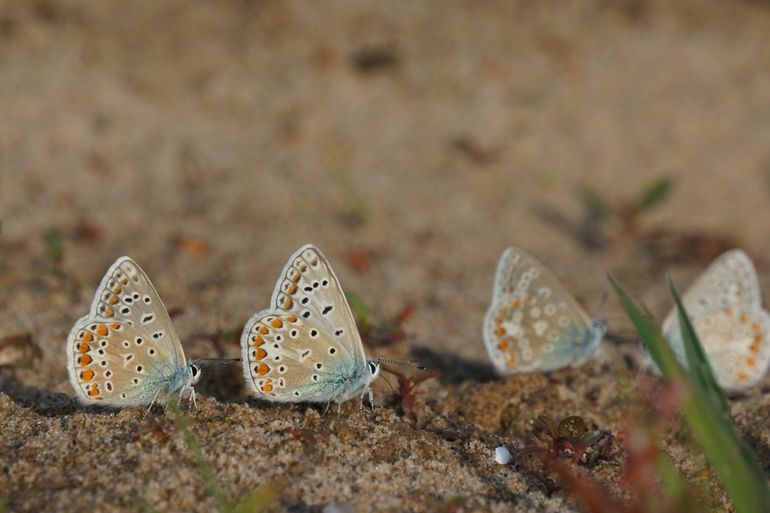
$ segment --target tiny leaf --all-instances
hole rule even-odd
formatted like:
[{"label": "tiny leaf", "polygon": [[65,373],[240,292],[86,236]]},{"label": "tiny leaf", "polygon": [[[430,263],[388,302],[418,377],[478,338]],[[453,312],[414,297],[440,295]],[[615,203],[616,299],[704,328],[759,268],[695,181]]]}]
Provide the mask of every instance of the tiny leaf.
[{"label": "tiny leaf", "polygon": [[578,416],[571,416],[563,419],[559,422],[558,429],[558,435],[561,437],[579,439],[586,433],[587,429],[582,418]]},{"label": "tiny leaf", "polygon": [[602,219],[606,217],[611,213],[612,209],[609,204],[601,197],[599,193],[587,186],[584,185],[580,187],[578,193],[579,197],[590,217],[597,219]]},{"label": "tiny leaf", "polygon": [[646,188],[637,201],[634,210],[638,212],[649,209],[665,200],[672,190],[674,183],[670,178],[661,178],[656,181]]}]

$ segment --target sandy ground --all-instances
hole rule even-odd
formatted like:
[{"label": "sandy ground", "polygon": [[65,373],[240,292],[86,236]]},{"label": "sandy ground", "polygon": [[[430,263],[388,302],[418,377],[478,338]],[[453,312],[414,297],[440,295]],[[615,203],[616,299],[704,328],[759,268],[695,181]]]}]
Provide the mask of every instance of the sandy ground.
[{"label": "sandy ground", "polygon": [[[0,1],[0,337],[29,332],[43,354],[0,369],[0,492],[10,511],[137,511],[142,499],[160,511],[211,511],[215,505],[176,429],[164,411],[93,411],[74,402],[63,357],[64,339],[74,321],[86,312],[101,275],[116,257],[128,253],[148,271],[167,306],[185,311],[174,319],[189,357],[237,356],[238,344],[228,338],[217,345],[194,335],[239,329],[253,312],[266,306],[283,262],[297,246],[312,241],[326,252],[345,288],[364,298],[375,320],[394,316],[406,303],[416,305],[406,341],[372,350],[373,354],[418,357],[444,376],[424,384],[415,419],[400,415],[386,385],[379,384],[374,412],[349,402],[339,416],[313,406],[275,406],[246,399],[238,368],[208,368],[190,422],[226,491],[234,497],[261,485],[273,490],[272,509],[315,512],[334,500],[361,511],[575,511],[575,502],[561,489],[548,496],[539,482],[517,468],[493,464],[492,449],[503,442],[521,446],[536,415],[579,415],[614,433],[626,425],[629,399],[617,381],[634,378],[639,351],[604,276],[609,269],[658,317],[670,307],[662,278],[667,271],[684,285],[725,245],[741,245],[757,260],[763,286],[768,286],[770,166],[770,8],[760,1],[406,2],[387,8],[379,2],[110,2]],[[574,371],[493,379],[479,332],[498,255],[511,244],[526,248],[548,264],[593,315],[609,320],[611,337],[596,360]],[[661,175],[677,180],[671,199],[641,218],[636,232],[607,228],[609,242],[593,248],[570,235],[564,226],[579,222],[584,211],[575,193],[586,183],[617,205]],[[769,379],[764,386],[732,400],[736,422],[770,470]],[[653,230],[665,230],[669,238],[694,237],[661,253],[640,242]],[[615,453],[592,471],[611,487],[616,487],[623,457]],[[669,449],[687,476],[704,466],[676,438]],[[61,261],[52,260],[46,233],[61,240]],[[313,439],[297,438],[292,426],[310,430]]]}]

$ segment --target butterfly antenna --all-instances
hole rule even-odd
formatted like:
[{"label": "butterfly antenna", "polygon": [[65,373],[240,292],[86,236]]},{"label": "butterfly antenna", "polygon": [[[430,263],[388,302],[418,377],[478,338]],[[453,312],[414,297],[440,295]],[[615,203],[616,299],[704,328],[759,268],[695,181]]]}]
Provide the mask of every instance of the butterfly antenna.
[{"label": "butterfly antenna", "polygon": [[395,389],[390,381],[386,378],[384,374],[380,373],[379,376],[381,378],[388,384],[394,396],[396,393]]},{"label": "butterfly antenna", "polygon": [[398,359],[399,358],[382,357],[384,358],[379,358],[379,362],[392,364],[404,368],[415,368],[419,370],[427,370],[427,367],[423,366],[418,362],[410,360]]},{"label": "butterfly antenna", "polygon": [[243,358],[199,358],[192,361],[199,363],[207,362],[208,363],[230,363],[241,362]]}]

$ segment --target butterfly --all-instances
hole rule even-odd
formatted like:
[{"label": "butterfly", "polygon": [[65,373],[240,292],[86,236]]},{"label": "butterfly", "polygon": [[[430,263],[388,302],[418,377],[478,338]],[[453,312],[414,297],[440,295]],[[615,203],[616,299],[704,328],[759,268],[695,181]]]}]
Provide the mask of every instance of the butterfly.
[{"label": "butterfly", "polygon": [[259,398],[282,402],[342,402],[368,392],[370,403],[372,398],[370,385],[380,372],[380,362],[367,358],[351,311],[339,282],[327,260],[318,248],[310,244],[300,248],[290,257],[277,282],[271,300],[269,309],[258,312],[245,325],[241,338],[243,370],[247,386]]},{"label": "butterfly", "polygon": [[499,374],[508,374],[517,372],[550,371],[570,365],[577,367],[593,356],[606,330],[606,324],[600,321],[592,321],[575,299],[545,266],[523,250],[512,247],[504,251],[498,264],[493,289],[493,298],[484,318],[482,332],[489,356]]},{"label": "butterfly", "polygon": [[[710,264],[683,295],[682,300],[711,365],[719,385],[728,390],[744,389],[755,384],[764,376],[770,362],[770,345],[767,340],[770,327],[770,315],[763,309],[757,274],[751,261],[742,250],[732,250],[723,254]],[[663,333],[679,360],[686,365],[687,361],[676,310],[674,307],[667,316],[662,326]]]},{"label": "butterfly", "polygon": [[69,378],[79,400],[85,404],[99,404],[118,407],[152,405],[156,401],[165,402],[178,391],[180,398],[187,392],[193,405],[196,396],[193,387],[200,377],[200,367],[195,363],[187,363],[182,347],[165,307],[148,277],[132,259],[124,256],[116,260],[106,273],[96,291],[89,314],[77,321],[68,336],[66,347]]}]

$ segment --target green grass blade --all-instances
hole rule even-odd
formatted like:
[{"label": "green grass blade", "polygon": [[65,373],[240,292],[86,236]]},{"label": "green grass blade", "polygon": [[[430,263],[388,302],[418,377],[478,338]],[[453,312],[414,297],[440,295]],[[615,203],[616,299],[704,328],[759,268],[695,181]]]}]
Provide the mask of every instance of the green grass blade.
[{"label": "green grass blade", "polygon": [[[686,392],[682,409],[686,421],[697,443],[701,446],[720,479],[738,513],[767,513],[770,509],[770,487],[755,455],[741,437],[730,420],[706,394],[699,384],[693,370],[688,371],[680,364],[655,323],[641,312],[616,281],[609,277],[614,289],[630,318],[637,328],[638,333],[666,378],[683,387]],[[691,325],[686,318],[683,325]],[[689,343],[697,342],[696,337]]]},{"label": "green grass blade", "polygon": [[660,481],[667,492],[668,496],[672,498],[675,504],[687,504],[691,498],[690,489],[689,485],[682,477],[670,457],[665,452],[660,452],[656,458],[655,465]]},{"label": "green grass blade", "polygon": [[642,313],[612,276],[608,276],[611,284],[638,333],[647,351],[664,376],[673,381],[686,379],[686,371],[661,333],[656,323],[648,316]]},{"label": "green grass blade", "polygon": [[669,276],[667,280],[670,292],[675,302],[681,334],[690,373],[693,377],[695,385],[699,387],[702,393],[711,400],[716,410],[724,415],[729,413],[729,403],[715,377],[708,359],[691,322],[673,282]]}]

